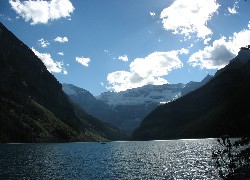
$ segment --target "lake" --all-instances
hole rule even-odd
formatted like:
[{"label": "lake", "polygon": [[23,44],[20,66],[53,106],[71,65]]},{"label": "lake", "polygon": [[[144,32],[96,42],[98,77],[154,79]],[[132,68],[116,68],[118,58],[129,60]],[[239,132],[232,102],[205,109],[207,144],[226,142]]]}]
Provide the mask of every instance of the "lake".
[{"label": "lake", "polygon": [[128,142],[107,142],[106,144],[96,143],[63,143],[41,144],[0,144],[0,179],[218,179],[218,174],[216,169],[214,168],[211,156],[212,149],[216,148],[218,144],[215,139],[202,139],[197,140],[183,140]]}]

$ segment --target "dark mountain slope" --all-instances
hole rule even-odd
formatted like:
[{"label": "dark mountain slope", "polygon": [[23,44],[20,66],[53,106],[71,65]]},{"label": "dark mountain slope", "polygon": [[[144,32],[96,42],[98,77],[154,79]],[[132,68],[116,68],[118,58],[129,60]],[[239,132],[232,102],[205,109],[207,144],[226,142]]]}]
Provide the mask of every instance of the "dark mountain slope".
[{"label": "dark mountain slope", "polygon": [[204,85],[214,77],[210,75],[208,75],[200,82],[196,82],[192,81],[186,84],[186,85],[181,91],[181,95],[183,96],[199,88]]},{"label": "dark mountain slope", "polygon": [[250,62],[242,63],[237,57],[217,75],[205,85],[198,89],[180,98],[173,102],[169,103],[154,110],[150,115],[146,117],[141,125],[133,134],[133,138],[141,140],[160,139],[185,138],[194,138],[217,137],[226,134],[233,136],[242,136],[248,134],[250,131],[250,112],[249,108],[250,96]]},{"label": "dark mountain slope", "polygon": [[[86,123],[90,125],[94,118],[84,114],[84,112],[76,113],[77,111],[80,112],[68,99],[67,95],[62,90],[62,86],[50,72],[46,68],[40,59],[33,53],[31,49],[24,44],[9,31],[0,23],[0,100],[1,109],[0,110],[0,131],[0,141],[10,141],[21,142],[32,141],[36,142],[61,141],[92,140],[109,139],[109,135],[111,135],[112,131],[117,132],[114,129],[107,134],[96,128],[92,125],[86,127]],[[91,131],[99,133],[92,133],[96,135],[94,136],[85,133]],[[106,134],[103,136],[99,134]],[[103,124],[104,127],[108,126]]]},{"label": "dark mountain slope", "polygon": [[111,109],[108,105],[101,101],[96,99],[90,92],[81,88],[75,86],[71,84],[63,84],[63,90],[70,98],[73,102],[77,104],[89,114],[90,114],[99,119],[105,122],[113,125],[117,127],[118,127],[120,118],[115,110]]},{"label": "dark mountain slope", "polygon": [[0,142],[43,142],[66,141],[71,141],[80,140],[79,135],[79,133],[65,123],[64,123],[52,113],[35,101],[31,100],[28,102],[23,101],[19,101],[14,98],[13,99],[8,96],[4,96],[1,93],[0,108]]}]

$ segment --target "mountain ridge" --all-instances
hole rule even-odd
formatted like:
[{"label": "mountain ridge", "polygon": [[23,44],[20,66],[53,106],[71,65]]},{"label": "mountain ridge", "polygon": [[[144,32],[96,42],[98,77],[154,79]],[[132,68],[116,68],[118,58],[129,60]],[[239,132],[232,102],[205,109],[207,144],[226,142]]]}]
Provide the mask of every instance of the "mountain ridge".
[{"label": "mountain ridge", "polygon": [[138,140],[166,139],[191,138],[199,138],[218,137],[227,134],[235,137],[240,136],[249,135],[250,129],[250,116],[247,104],[249,103],[250,99],[249,91],[250,89],[250,55],[248,58],[248,62],[244,64],[240,61],[238,55],[229,64],[218,72],[208,83],[192,92],[172,102],[157,108],[144,119],[140,127],[133,132],[133,139]]},{"label": "mountain ridge", "polygon": [[75,86],[71,84],[63,84],[63,89],[66,94],[70,97],[73,102],[77,104],[81,107],[88,113],[99,119],[100,119],[117,127],[122,131],[129,135],[134,129],[138,127],[144,117],[148,114],[154,109],[158,106],[169,102],[174,100],[187,93],[194,90],[203,85],[213,77],[209,75],[200,82],[191,82],[186,85],[182,83],[175,84],[153,85],[146,85],[142,87],[130,89],[125,91],[119,92],[106,92],[95,98],[89,91]]}]

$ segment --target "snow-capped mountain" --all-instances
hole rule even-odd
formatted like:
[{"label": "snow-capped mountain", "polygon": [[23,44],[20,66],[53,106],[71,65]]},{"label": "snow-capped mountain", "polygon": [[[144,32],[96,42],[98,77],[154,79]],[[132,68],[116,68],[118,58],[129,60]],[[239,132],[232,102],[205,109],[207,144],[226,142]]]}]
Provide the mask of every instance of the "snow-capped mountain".
[{"label": "snow-capped mountain", "polygon": [[71,98],[71,100],[83,108],[86,112],[99,119],[109,123],[118,127],[119,129],[128,134],[131,134],[134,129],[138,127],[143,119],[158,106],[167,103],[176,99],[200,87],[206,83],[212,76],[207,76],[203,81],[199,82],[191,82],[187,84],[181,84],[183,83],[175,84],[153,85],[146,85],[142,87],[130,89],[125,91],[119,92],[107,92],[103,93],[99,96],[95,97],[89,92],[81,88],[68,84],[63,84],[63,89],[66,94]]},{"label": "snow-capped mountain", "polygon": [[151,103],[158,104],[165,103],[177,98],[181,96],[181,91],[185,86],[185,84],[178,83],[180,84],[174,84],[154,85],[146,85],[142,87],[130,89],[125,91],[119,92],[106,92],[101,94],[100,96],[96,97],[97,99],[102,101],[112,107],[114,107],[120,105],[143,105]]}]

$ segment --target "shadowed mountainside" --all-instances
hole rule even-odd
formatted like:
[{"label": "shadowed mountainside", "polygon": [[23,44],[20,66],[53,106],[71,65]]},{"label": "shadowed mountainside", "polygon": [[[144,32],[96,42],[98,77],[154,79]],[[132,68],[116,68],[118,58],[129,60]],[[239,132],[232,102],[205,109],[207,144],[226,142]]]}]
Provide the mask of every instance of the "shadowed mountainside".
[{"label": "shadowed mountainside", "polygon": [[98,100],[88,91],[81,88],[75,86],[71,84],[63,84],[62,87],[63,91],[68,95],[73,102],[77,104],[89,114],[101,120],[117,127],[119,127],[119,120],[120,118],[116,111],[111,108],[106,104],[103,102]]},{"label": "shadowed mountainside", "polygon": [[101,122],[84,112],[70,101],[67,96],[62,90],[62,85],[56,79],[47,69],[41,60],[34,54],[32,50],[12,34],[4,25],[0,23],[0,82],[0,142],[47,142],[70,141],[92,141],[114,139],[118,139],[121,137],[118,130],[109,126],[110,125]]},{"label": "shadowed mountainside", "polygon": [[237,56],[224,68],[217,72],[214,78],[213,78],[206,84],[200,88],[174,101],[157,108],[144,119],[141,125],[133,134],[133,139],[140,140],[165,139],[188,138],[199,138],[218,137],[227,134],[235,137],[249,135],[250,129],[250,113],[249,109],[250,95],[250,50],[241,50]]}]

